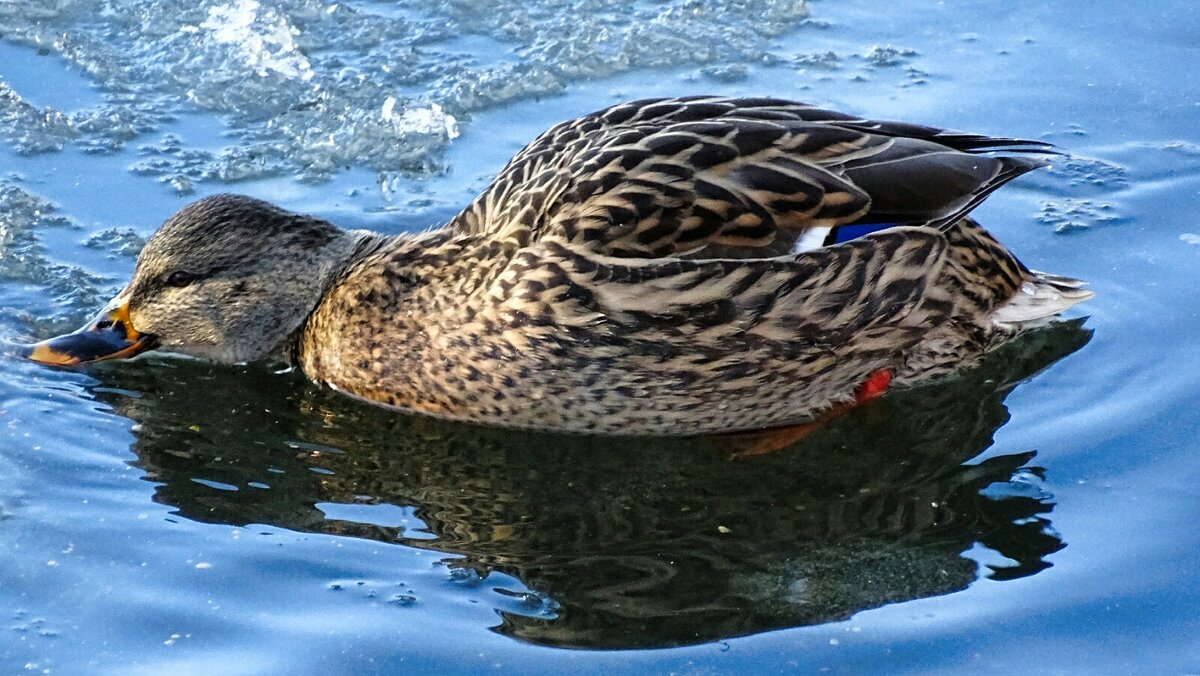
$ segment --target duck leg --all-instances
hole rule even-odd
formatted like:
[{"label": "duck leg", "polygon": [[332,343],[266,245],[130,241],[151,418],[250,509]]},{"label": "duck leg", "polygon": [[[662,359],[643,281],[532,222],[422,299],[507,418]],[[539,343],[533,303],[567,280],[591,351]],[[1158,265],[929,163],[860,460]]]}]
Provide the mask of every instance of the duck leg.
[{"label": "duck leg", "polygon": [[831,421],[852,410],[881,397],[887,390],[893,378],[892,372],[888,369],[882,369],[874,372],[857,388],[854,401],[838,403],[810,422],[798,425],[775,428],[759,432],[741,433],[733,433],[716,437],[716,442],[719,449],[729,460],[740,460],[770,454],[784,449],[802,440],[823,427]]}]

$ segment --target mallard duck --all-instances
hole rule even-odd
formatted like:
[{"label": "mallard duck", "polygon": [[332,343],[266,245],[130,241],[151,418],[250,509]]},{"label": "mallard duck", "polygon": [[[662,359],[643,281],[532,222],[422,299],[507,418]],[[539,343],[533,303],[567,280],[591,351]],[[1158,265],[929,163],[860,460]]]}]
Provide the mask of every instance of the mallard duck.
[{"label": "mallard duck", "polygon": [[1076,280],[1030,271],[967,215],[995,189],[1045,163],[1053,148],[1042,142],[967,134],[911,124],[870,120],[780,99],[692,97],[624,103],[557,125],[519,152],[474,202],[442,228],[394,237],[349,230],[245,196],[217,195],[190,204],[162,224],[139,255],[131,281],[98,317],[81,331],[34,345],[28,356],[44,363],[66,365],[132,355],[156,348],[223,362],[245,362],[280,355],[320,383],[370,402],[447,419],[516,427],[614,434],[702,434],[799,424],[846,403],[872,399],[892,384],[910,384],[969,366],[998,343],[1092,295]]}]

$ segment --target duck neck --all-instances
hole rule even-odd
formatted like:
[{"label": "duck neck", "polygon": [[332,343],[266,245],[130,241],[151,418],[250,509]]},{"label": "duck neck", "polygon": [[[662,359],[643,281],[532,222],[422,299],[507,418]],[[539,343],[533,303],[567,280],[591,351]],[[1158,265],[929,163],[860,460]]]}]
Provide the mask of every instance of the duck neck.
[{"label": "duck neck", "polygon": [[479,235],[465,234],[446,227],[422,233],[361,241],[354,256],[348,256],[341,274],[333,280],[290,344],[289,359],[311,379],[360,396],[408,404],[418,400],[428,383],[421,374],[431,355],[436,355],[435,341],[456,333],[475,311],[478,294],[488,290],[510,260],[516,245]]},{"label": "duck neck", "polygon": [[302,335],[312,316],[330,289],[337,285],[357,263],[367,258],[397,238],[363,230],[340,231],[338,239],[327,247],[328,265],[324,267],[322,277],[315,286],[317,291],[303,319],[281,344],[281,352],[284,359],[289,365],[296,365],[298,361]]}]

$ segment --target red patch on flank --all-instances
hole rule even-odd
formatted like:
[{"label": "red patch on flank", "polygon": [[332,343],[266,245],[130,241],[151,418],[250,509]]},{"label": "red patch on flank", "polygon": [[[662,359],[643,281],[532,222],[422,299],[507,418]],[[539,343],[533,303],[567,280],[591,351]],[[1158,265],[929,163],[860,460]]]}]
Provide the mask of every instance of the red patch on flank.
[{"label": "red patch on flank", "polygon": [[865,403],[881,396],[886,392],[893,378],[892,372],[887,369],[882,369],[874,372],[861,384],[856,392],[856,399],[857,403]]}]

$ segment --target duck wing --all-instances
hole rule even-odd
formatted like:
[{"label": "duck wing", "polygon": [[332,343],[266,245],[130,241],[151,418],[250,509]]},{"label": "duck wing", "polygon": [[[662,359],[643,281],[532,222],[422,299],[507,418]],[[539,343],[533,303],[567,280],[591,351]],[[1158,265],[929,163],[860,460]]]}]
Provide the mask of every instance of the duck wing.
[{"label": "duck wing", "polygon": [[792,256],[752,260],[634,259],[605,256],[549,238],[520,250],[490,290],[495,310],[486,319],[509,328],[524,341],[542,341],[568,353],[541,350],[545,344],[526,345],[523,354],[554,353],[557,357],[578,358],[580,367],[597,360],[623,359],[652,365],[666,359],[696,360],[719,368],[740,368],[752,360],[749,352],[762,351],[764,373],[791,359],[822,359],[848,352],[883,363],[927,332],[930,322],[944,321],[949,305],[925,300],[938,293],[935,281],[946,263],[949,241],[936,230],[924,228],[888,229],[853,241]]},{"label": "duck wing", "polygon": [[[924,126],[860,118],[803,104],[773,99],[693,97],[636,101],[618,105],[555,126],[526,147],[505,166],[491,186],[452,222],[459,230],[511,240],[520,247],[548,238],[606,255],[626,258],[699,257],[769,258],[789,252],[801,236],[816,229],[862,224],[921,225],[947,229],[1002,185],[1046,161],[1025,153],[1053,153],[1048,143],[959,133]],[[996,151],[1011,153],[1000,156],[982,154]]]}]

